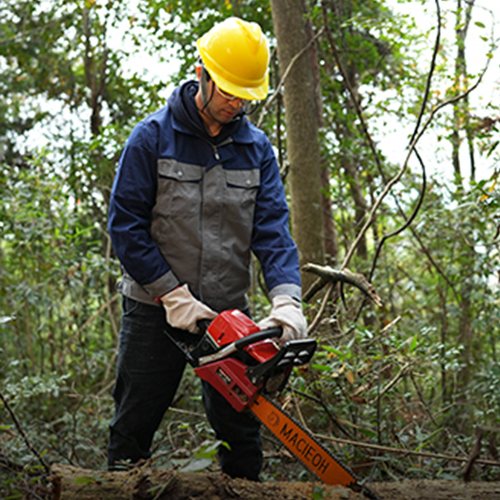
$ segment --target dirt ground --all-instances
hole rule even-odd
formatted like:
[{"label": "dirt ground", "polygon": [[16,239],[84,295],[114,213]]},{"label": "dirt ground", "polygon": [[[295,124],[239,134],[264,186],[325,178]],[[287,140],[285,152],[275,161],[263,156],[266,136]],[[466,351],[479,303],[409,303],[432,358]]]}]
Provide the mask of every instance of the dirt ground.
[{"label": "dirt ground", "polygon": [[[232,479],[220,473],[179,473],[163,469],[138,468],[125,472],[106,472],[89,470],[63,465],[53,465],[51,479],[53,500],[235,500],[300,500],[311,499],[334,500],[362,500],[368,498],[362,494],[345,488],[328,486],[318,483],[290,482],[278,482],[258,483],[237,479]],[[500,482],[474,482],[466,483],[458,481],[409,480],[398,482],[369,484],[370,488],[380,500],[500,500]]]}]

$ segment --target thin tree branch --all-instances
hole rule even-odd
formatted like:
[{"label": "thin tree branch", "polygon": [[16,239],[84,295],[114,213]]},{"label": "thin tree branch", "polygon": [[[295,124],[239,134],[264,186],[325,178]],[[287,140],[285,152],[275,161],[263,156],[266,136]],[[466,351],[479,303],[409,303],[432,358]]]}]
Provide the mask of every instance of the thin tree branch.
[{"label": "thin tree branch", "polygon": [[307,393],[292,388],[291,391],[293,393],[301,396],[320,405],[323,409],[332,423],[334,424],[336,428],[344,434],[351,439],[353,439],[352,435],[339,421],[330,411],[327,403],[323,399],[322,395],[317,393],[313,396]]},{"label": "thin tree branch", "polygon": [[[359,119],[365,136],[373,153],[378,169],[385,183],[386,182],[385,175],[382,168],[379,156],[365,122],[362,111],[341,61],[337,48],[330,30],[329,29],[326,8],[323,1],[322,5],[324,21],[329,42],[335,57],[336,63],[343,76],[344,82],[349,91],[351,99]],[[430,90],[430,85],[435,66],[436,57],[438,52],[441,28],[441,18],[438,3],[438,35],[436,39],[430,72],[429,72],[423,101],[412,138],[414,137],[417,132],[427,103]],[[389,235],[383,237],[377,248],[371,271],[369,277],[369,281],[372,278],[378,257],[383,245],[387,239],[398,234],[408,227],[415,218],[422,204],[425,192],[425,167],[421,161],[423,172],[423,185],[417,205],[409,219],[403,227]],[[395,200],[400,211],[404,217],[404,212],[399,206],[398,200]]]},{"label": "thin tree branch", "polygon": [[475,84],[466,91],[455,97],[442,102],[437,105],[432,109],[430,114],[419,133],[415,137],[409,147],[407,155],[403,164],[400,170],[388,183],[379,197],[375,202],[370,212],[368,219],[359,233],[355,241],[352,245],[347,254],[342,265],[342,269],[346,267],[352,257],[359,242],[373,221],[375,213],[378,209],[383,200],[395,184],[399,181],[406,170],[409,159],[419,141],[436,115],[441,109],[462,99],[476,89],[483,77],[484,73],[482,73]]},{"label": "thin tree branch", "polygon": [[382,396],[392,389],[396,384],[408,371],[411,366],[415,361],[407,362],[399,371],[396,375],[382,390],[378,392],[376,398],[368,403],[371,406],[378,403],[381,400]]},{"label": "thin tree branch", "polygon": [[[118,328],[116,323],[111,305],[114,300],[118,297],[115,295],[111,300],[109,277],[106,281],[105,293],[106,301],[107,308],[111,326],[113,331],[114,337],[117,341],[119,337],[119,333]],[[104,234],[107,240],[106,253],[105,257],[106,261],[106,265],[109,270],[110,265],[111,255],[112,246],[111,239],[108,232],[104,230]]]},{"label": "thin tree branch", "polygon": [[310,324],[307,331],[309,336],[315,329],[319,323],[323,314],[334,287],[334,283],[332,280],[329,284],[328,288],[323,297],[321,305],[319,310],[314,319]]},{"label": "thin tree branch", "polygon": [[[356,98],[340,59],[337,48],[332,36],[331,32],[328,27],[326,9],[324,2],[322,5],[325,22],[327,35],[338,66],[343,76],[345,84],[349,91],[351,99],[362,126],[363,131],[367,139],[382,177],[385,182],[385,176],[381,167],[379,157],[363,117],[362,111]],[[431,61],[431,66],[428,75],[421,107],[413,133],[410,140],[410,145],[417,143],[413,141],[417,135],[428,102],[430,91],[432,78],[435,70],[437,55],[439,51],[442,24],[439,0],[436,1],[438,28]],[[368,280],[371,281],[380,252],[385,242],[390,238],[397,235],[410,226],[410,225],[416,217],[422,205],[425,193],[426,183],[425,166],[415,147],[412,147],[422,167],[423,177],[422,187],[420,191],[420,195],[414,210],[403,226],[388,235],[384,236],[377,247]],[[426,254],[432,264],[456,294],[452,284],[439,267],[427,250]],[[343,265],[346,266],[359,242],[361,237],[358,237]],[[412,231],[423,249],[424,246],[415,231]],[[366,225],[360,236],[362,236],[370,225]],[[399,206],[398,200],[396,200],[399,209],[404,217],[404,212]],[[370,217],[370,224],[373,219],[374,211]],[[400,177],[406,168],[406,164],[402,170]]]},{"label": "thin tree branch", "polygon": [[340,60],[340,55],[329,26],[326,3],[324,0],[321,3],[324,22],[323,25],[331,48],[334,56],[335,61],[342,75],[344,83],[348,90],[352,103],[360,121],[363,131],[373,155],[379,171],[383,177],[382,165],[374,143],[369,132],[359,103],[355,96],[355,93],[347,74]]},{"label": "thin tree branch", "polygon": [[109,310],[110,305],[121,297],[121,293],[117,293],[112,297],[110,298],[80,326],[76,332],[72,335],[67,344],[70,347],[92,321],[99,317],[104,310]]},{"label": "thin tree branch", "polygon": [[[392,453],[415,456],[420,457],[441,459],[451,461],[468,462],[470,457],[462,456],[456,456],[436,453],[406,450],[356,441],[319,434],[314,434],[318,439],[331,441],[335,442],[374,450],[388,453]],[[500,462],[493,460],[477,458],[474,463],[486,465],[500,467]]]},{"label": "thin tree branch", "polygon": [[[423,243],[419,235],[415,229],[410,226],[418,213],[423,202],[424,196],[426,189],[426,175],[424,162],[415,148],[415,153],[422,167],[422,185],[416,207],[410,217],[401,227],[390,233],[383,236],[378,245],[372,263],[372,267],[370,271],[368,281],[371,281],[376,267],[377,261],[383,245],[388,239],[397,235],[409,227],[411,232],[419,244],[423,252],[427,257],[431,264],[446,282],[453,292],[457,299],[458,295],[453,284],[445,274],[434,259],[427,247]],[[362,305],[360,309],[364,306]]]},{"label": "thin tree branch", "polygon": [[439,52],[442,24],[441,12],[439,0],[435,0],[436,5],[437,25],[437,31],[431,61],[430,69],[428,74],[422,103],[414,130],[409,142],[411,144],[416,136],[422,120],[429,98],[431,84],[435,69],[437,57]]},{"label": "thin tree branch", "polygon": [[7,400],[4,396],[2,392],[0,392],[0,398],[11,417],[13,421],[16,428],[23,439],[28,448],[37,458],[43,467],[46,473],[50,475],[50,468],[43,458],[34,447],[29,440],[14,412]]}]

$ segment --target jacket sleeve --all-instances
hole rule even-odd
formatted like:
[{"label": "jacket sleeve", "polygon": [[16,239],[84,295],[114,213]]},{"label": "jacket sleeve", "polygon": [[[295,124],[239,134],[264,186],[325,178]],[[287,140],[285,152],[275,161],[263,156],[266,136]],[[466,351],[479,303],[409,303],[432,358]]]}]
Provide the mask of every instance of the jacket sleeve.
[{"label": "jacket sleeve", "polygon": [[252,240],[252,250],[260,262],[264,277],[271,299],[278,295],[288,295],[301,300],[301,281],[297,247],[289,232],[289,210],[286,200],[278,165],[270,143],[266,138],[264,142],[261,169],[261,181],[257,196],[254,219],[254,228]]},{"label": "jacket sleeve", "polygon": [[152,211],[156,198],[157,183],[156,166],[157,161],[156,146],[158,133],[154,124],[141,122],[133,130],[122,153],[113,185],[110,200],[108,228],[114,250],[125,271],[154,298],[161,296],[179,283],[151,236],[151,223]]}]

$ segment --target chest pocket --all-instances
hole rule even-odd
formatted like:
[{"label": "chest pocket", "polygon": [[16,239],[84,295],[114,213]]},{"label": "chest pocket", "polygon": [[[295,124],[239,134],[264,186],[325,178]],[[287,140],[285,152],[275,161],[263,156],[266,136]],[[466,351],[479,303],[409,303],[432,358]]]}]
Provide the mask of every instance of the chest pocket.
[{"label": "chest pocket", "polygon": [[260,169],[251,169],[249,170],[225,170],[226,178],[227,183],[229,187],[244,189],[249,189],[258,188],[260,184]]},{"label": "chest pocket", "polygon": [[165,214],[174,215],[194,213],[198,211],[201,200],[200,182],[203,176],[204,168],[200,166],[190,164],[182,163],[172,159],[160,159],[157,164],[158,174],[158,182],[157,201],[161,211]]},{"label": "chest pocket", "polygon": [[260,185],[260,169],[251,169],[249,170],[225,170],[226,182],[227,209],[231,212],[231,215],[248,222],[253,220],[254,207],[258,189]]}]

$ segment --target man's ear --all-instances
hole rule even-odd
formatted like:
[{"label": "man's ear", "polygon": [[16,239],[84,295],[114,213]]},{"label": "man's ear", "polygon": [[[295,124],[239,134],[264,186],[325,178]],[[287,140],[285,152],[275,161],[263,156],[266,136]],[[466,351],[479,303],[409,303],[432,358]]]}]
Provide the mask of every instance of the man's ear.
[{"label": "man's ear", "polygon": [[200,65],[196,66],[196,75],[199,82],[201,78],[202,67],[203,66]]}]

